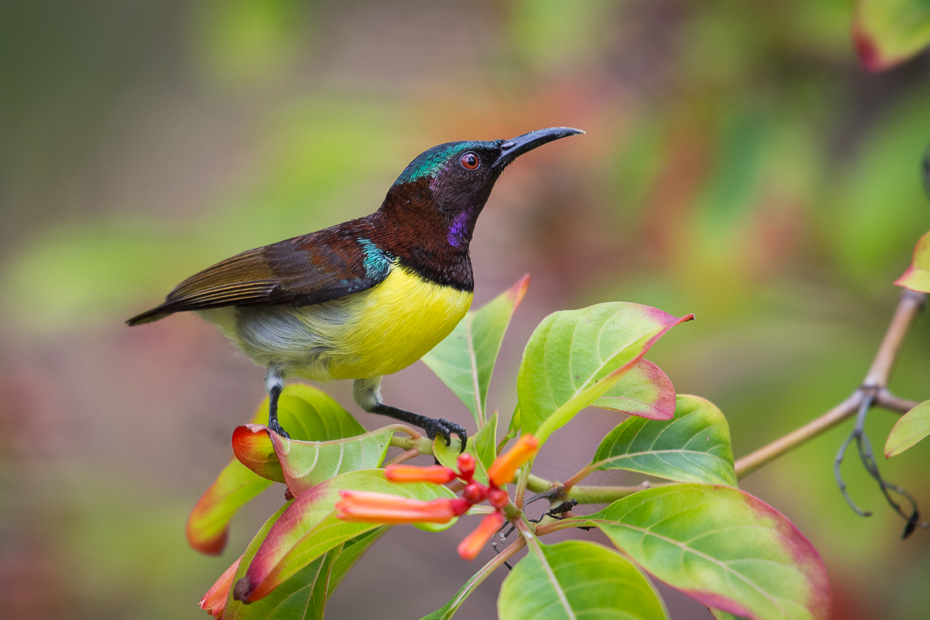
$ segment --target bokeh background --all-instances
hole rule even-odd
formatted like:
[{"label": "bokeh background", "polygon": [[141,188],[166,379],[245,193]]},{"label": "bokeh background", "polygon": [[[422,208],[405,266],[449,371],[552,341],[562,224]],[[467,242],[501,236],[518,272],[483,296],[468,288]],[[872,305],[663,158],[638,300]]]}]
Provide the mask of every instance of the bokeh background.
[{"label": "bokeh background", "polygon": [[[730,419],[735,455],[742,456],[822,413],[847,396],[864,376],[900,294],[890,283],[907,267],[914,242],[930,227],[930,207],[920,187],[919,160],[930,137],[930,59],[926,55],[878,76],[860,70],[851,45],[852,2],[845,0],[760,2],[661,0],[390,1],[98,0],[81,3],[35,0],[0,4],[0,615],[9,619],[132,619],[205,618],[195,603],[282,499],[277,488],[237,515],[224,557],[206,558],[186,547],[186,514],[230,457],[229,436],[263,399],[263,371],[235,352],[211,326],[189,315],[130,330],[122,320],[157,303],[182,278],[228,255],[372,212],[407,161],[429,146],[450,140],[508,138],[535,128],[566,124],[588,132],[523,156],[500,180],[475,234],[476,304],[489,300],[529,271],[533,282],[507,337],[489,401],[509,419],[519,354],[534,326],[549,312],[613,299],[645,303],[698,319],[669,333],[649,356],[667,372],[679,391],[711,398]],[[824,554],[834,593],[837,619],[917,618],[930,607],[930,536],[925,530],[902,542],[902,526],[851,455],[844,467],[853,498],[876,514],[863,519],[850,512],[833,482],[832,462],[850,422],[745,479],[741,485],[787,514]],[[329,604],[330,618],[417,618],[441,606],[476,568],[454,554],[467,523],[438,536],[396,527],[365,557]],[[469,413],[421,363],[385,380],[387,402],[469,423]],[[621,420],[593,411],[558,433],[539,473],[563,480],[589,460],[600,437]],[[904,344],[891,388],[905,398],[930,398],[930,327],[923,317]],[[930,511],[930,450],[924,444],[880,466]],[[484,583],[458,616],[492,618],[502,573]],[[674,619],[711,617],[704,608],[664,589]],[[866,428],[880,447],[897,415],[875,409]],[[325,387],[353,412],[349,384]],[[615,472],[593,481],[631,484],[639,478]],[[358,413],[370,429],[384,420]]]}]

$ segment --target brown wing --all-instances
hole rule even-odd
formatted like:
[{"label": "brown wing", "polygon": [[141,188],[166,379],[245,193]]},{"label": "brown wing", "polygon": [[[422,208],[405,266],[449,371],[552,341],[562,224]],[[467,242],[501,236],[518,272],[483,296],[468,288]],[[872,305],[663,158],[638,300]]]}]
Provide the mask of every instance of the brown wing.
[{"label": "brown wing", "polygon": [[321,303],[370,288],[384,279],[389,271],[393,257],[368,239],[371,227],[365,217],[336,227],[244,252],[223,261],[190,277],[170,292],[164,303],[127,321],[130,326],[154,321],[176,312],[208,309],[229,306],[279,305],[300,306]]}]

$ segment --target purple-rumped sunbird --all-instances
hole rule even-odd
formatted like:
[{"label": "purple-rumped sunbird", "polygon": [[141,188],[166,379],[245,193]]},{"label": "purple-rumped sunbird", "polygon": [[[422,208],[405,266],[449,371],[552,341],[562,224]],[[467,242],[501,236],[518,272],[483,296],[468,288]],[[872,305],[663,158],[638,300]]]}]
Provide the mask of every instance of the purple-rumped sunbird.
[{"label": "purple-rumped sunbird", "polygon": [[313,380],[354,379],[353,398],[363,410],[396,418],[424,429],[431,439],[438,433],[449,445],[453,433],[460,437],[463,450],[468,439],[464,428],[445,419],[433,419],[384,404],[380,392],[381,377],[412,365],[448,335],[469,310],[473,295],[473,274],[468,250],[475,224],[501,171],[520,155],[549,142],[584,132],[559,126],[530,132],[509,140],[450,142],[431,148],[414,159],[392,185],[379,209],[373,214],[309,234],[243,252],[191,276],[169,293],[164,303],[127,321],[129,325],[143,324],[180,311],[193,311],[215,325],[256,363],[267,368],[265,384],[270,396],[268,429],[287,437],[277,420],[277,402],[286,377],[297,376]]}]

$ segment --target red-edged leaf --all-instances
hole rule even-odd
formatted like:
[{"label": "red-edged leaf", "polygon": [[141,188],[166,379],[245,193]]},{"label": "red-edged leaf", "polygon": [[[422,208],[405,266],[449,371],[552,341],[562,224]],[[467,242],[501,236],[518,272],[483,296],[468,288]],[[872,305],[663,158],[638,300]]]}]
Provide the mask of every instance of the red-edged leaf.
[{"label": "red-edged leaf", "polygon": [[658,366],[647,360],[642,359],[631,368],[602,396],[593,402],[591,406],[654,420],[668,420],[673,417],[676,405],[676,392],[670,379]]},{"label": "red-edged leaf", "polygon": [[919,292],[930,293],[930,231],[922,236],[916,245],[913,255],[912,263],[902,276],[894,284]]},{"label": "red-edged leaf", "polygon": [[[546,317],[532,335],[527,345],[518,376],[519,415],[515,415],[513,423],[524,433],[534,434],[541,443],[582,409],[608,394],[621,378],[635,367],[653,344],[675,325],[692,319],[693,315],[678,318],[652,307],[632,303],[617,302],[600,304],[579,310],[558,312]],[[621,396],[616,392],[610,392],[613,399]]]},{"label": "red-edged leaf", "polygon": [[[243,578],[235,584],[233,592],[236,600],[251,602],[262,598],[310,563],[331,549],[361,534],[382,526],[376,523],[363,523],[343,521],[336,516],[335,503],[340,500],[339,491],[346,489],[377,492],[424,500],[456,497],[446,487],[427,483],[391,483],[384,478],[383,470],[362,470],[348,472],[315,486],[295,499],[272,526],[248,567]],[[441,526],[450,527],[451,522]]]},{"label": "red-edged leaf", "polygon": [[790,521],[773,508],[755,497],[732,487],[695,484],[676,484],[642,491],[621,499],[591,516],[571,519],[579,525],[590,525],[600,528],[619,549],[652,575],[706,605],[741,617],[759,620],[826,620],[830,618],[831,598],[826,571],[818,552]]},{"label": "red-edged leaf", "polygon": [[266,426],[259,425],[243,425],[235,430],[233,438],[234,453],[241,463],[260,476],[276,482],[284,482],[295,496],[322,482],[347,471],[376,468],[382,464],[394,432],[392,428],[381,429],[353,437],[322,442],[313,442],[288,439],[269,432]]},{"label": "red-edged leaf", "polygon": [[858,0],[853,27],[853,41],[861,63],[867,70],[875,72],[885,70],[906,61],[927,47],[930,42],[930,5],[924,0]]},{"label": "red-edged leaf", "polygon": [[271,435],[274,451],[282,469],[285,481],[293,495],[297,496],[318,484],[345,472],[379,467],[383,462],[394,431],[387,428],[344,439],[322,442],[306,442],[287,439],[275,434]]},{"label": "red-edged leaf", "polygon": [[266,426],[259,424],[248,424],[237,427],[233,432],[232,445],[235,458],[243,465],[257,475],[270,481],[285,483],[285,478],[281,464],[275,452],[274,446],[269,436],[269,432]]},{"label": "red-edged leaf", "polygon": [[[227,543],[229,521],[240,507],[255,497],[270,485],[272,480],[284,481],[283,473],[276,478],[273,474],[274,463],[263,461],[260,454],[263,446],[260,433],[252,433],[256,436],[238,436],[239,441],[248,444],[246,461],[253,465],[264,462],[268,468],[266,479],[257,475],[234,457],[195,506],[188,520],[186,531],[189,544],[195,549],[206,554],[220,554]],[[317,388],[300,384],[293,384],[285,387],[279,399],[279,420],[295,439],[333,440],[364,433],[364,428],[336,402]],[[259,406],[251,424],[268,423],[268,398]]]},{"label": "red-edged leaf", "polygon": [[718,408],[705,399],[687,395],[678,395],[674,418],[670,420],[648,420],[630,417],[608,434],[599,447],[591,463],[597,470],[622,469],[682,482],[695,482],[736,486],[737,482],[733,461],[729,429],[725,418]]},{"label": "red-edged leaf", "polygon": [[227,543],[229,522],[238,509],[271,485],[271,481],[260,478],[234,459],[224,469],[217,479],[198,501],[189,517],[186,528],[188,543],[196,550],[209,555],[220,555]]},{"label": "red-edged leaf", "polygon": [[920,441],[930,435],[930,401],[925,401],[904,414],[896,423],[892,429],[886,441],[884,452],[887,458],[899,455],[915,445]]},{"label": "red-edged leaf", "polygon": [[214,584],[205,594],[201,600],[199,606],[215,618],[219,618],[223,615],[229,591],[232,585],[234,576],[243,557],[241,555],[220,577]]}]

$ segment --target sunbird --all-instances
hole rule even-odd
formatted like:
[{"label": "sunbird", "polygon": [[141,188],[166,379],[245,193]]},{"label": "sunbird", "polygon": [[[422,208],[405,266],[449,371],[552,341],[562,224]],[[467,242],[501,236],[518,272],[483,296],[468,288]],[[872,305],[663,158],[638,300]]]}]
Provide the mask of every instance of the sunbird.
[{"label": "sunbird", "polygon": [[423,429],[431,440],[438,434],[450,445],[452,433],[459,436],[463,451],[468,437],[464,427],[444,419],[434,419],[382,403],[380,387],[383,375],[395,373],[420,359],[451,332],[468,311],[473,297],[474,284],[469,249],[476,221],[502,171],[519,156],[548,142],[584,132],[573,128],[557,127],[533,131],[509,140],[448,142],[431,148],[417,156],[396,179],[377,212],[329,228],[240,253],[189,277],[168,294],[164,303],[126,321],[131,326],[152,322],[179,311],[192,311],[215,325],[254,362],[266,368],[265,387],[269,395],[268,429],[288,438],[277,419],[277,402],[286,378],[294,376],[316,381],[353,378],[353,399],[364,411],[385,415]]}]

